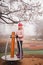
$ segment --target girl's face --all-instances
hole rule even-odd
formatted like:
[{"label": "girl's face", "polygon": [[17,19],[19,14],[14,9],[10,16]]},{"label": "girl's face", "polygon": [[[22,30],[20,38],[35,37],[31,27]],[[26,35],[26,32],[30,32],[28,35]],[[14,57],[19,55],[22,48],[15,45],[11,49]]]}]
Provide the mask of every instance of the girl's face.
[{"label": "girl's face", "polygon": [[21,26],[18,27],[19,31],[20,30],[24,28]]}]

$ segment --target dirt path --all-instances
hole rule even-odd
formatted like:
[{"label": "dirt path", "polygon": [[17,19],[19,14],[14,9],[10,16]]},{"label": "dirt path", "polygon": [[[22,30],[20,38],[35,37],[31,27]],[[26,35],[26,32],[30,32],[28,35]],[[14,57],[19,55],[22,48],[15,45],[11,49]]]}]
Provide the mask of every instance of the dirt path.
[{"label": "dirt path", "polygon": [[36,56],[32,55],[25,57],[20,61],[18,63],[17,61],[13,62],[6,62],[1,59],[0,60],[0,65],[43,65],[43,56],[38,57],[36,54]]}]

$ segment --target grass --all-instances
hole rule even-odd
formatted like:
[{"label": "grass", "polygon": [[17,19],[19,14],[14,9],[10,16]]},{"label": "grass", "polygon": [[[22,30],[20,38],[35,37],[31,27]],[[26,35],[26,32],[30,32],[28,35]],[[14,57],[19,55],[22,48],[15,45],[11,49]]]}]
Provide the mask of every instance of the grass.
[{"label": "grass", "polygon": [[[26,49],[23,49],[24,54],[37,54],[35,55],[39,54],[37,55],[43,55],[43,50],[31,50],[24,48]],[[4,56],[4,53],[0,53],[0,58],[3,54]],[[9,53],[10,52],[6,53],[9,54]],[[16,54],[16,49],[15,52]]]},{"label": "grass", "polygon": [[35,50],[23,49],[25,55],[26,54],[38,54],[41,55],[39,54],[43,55],[43,50]]},{"label": "grass", "polygon": [[4,53],[0,53],[0,57],[4,55]]},{"label": "grass", "polygon": [[42,54],[43,56],[43,50],[37,50],[33,51],[35,50],[31,50],[29,51],[24,51],[25,54]]}]

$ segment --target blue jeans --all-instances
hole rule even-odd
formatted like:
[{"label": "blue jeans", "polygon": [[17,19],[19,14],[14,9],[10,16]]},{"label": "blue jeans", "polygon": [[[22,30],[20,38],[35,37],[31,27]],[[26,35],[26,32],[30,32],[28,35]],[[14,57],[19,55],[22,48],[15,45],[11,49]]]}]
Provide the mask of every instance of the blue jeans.
[{"label": "blue jeans", "polygon": [[21,56],[23,56],[23,50],[22,45],[23,41],[17,41],[18,53],[19,57],[21,52]]}]

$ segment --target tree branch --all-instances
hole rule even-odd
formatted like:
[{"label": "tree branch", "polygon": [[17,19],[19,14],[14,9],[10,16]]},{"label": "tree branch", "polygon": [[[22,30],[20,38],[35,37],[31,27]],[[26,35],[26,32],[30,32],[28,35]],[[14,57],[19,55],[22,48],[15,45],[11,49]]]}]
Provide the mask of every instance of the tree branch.
[{"label": "tree branch", "polygon": [[2,17],[1,18],[4,22],[8,24]]},{"label": "tree branch", "polygon": [[11,19],[4,16],[1,17],[3,17],[7,19],[8,19],[14,23],[16,23],[17,25],[18,21],[15,21]]}]

